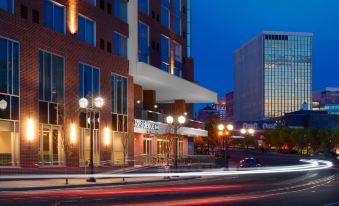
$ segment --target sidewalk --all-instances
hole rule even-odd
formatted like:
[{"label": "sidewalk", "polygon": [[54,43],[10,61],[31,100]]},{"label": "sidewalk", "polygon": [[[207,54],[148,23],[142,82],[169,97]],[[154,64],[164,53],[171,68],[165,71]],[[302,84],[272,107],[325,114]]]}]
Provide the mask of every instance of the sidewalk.
[{"label": "sidewalk", "polygon": [[164,177],[146,177],[144,178],[125,178],[124,182],[122,178],[106,179],[96,179],[95,183],[86,182],[86,179],[69,179],[68,182],[70,184],[65,184],[65,179],[50,179],[24,180],[20,180],[0,181],[0,192],[13,191],[24,191],[41,190],[75,188],[97,187],[102,186],[126,185],[151,183],[176,181],[193,179],[197,177],[173,177],[169,179],[165,179]]}]

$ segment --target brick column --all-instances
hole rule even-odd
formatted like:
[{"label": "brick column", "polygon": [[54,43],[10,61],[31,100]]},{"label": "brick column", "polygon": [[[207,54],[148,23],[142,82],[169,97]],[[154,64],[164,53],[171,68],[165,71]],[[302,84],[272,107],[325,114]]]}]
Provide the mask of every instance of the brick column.
[{"label": "brick column", "polygon": [[174,107],[175,105],[175,114],[177,115],[181,115],[185,113],[186,111],[186,107],[185,100],[175,100]]},{"label": "brick column", "polygon": [[154,106],[156,103],[156,91],[154,90],[144,90],[143,93],[143,103],[144,109],[148,110],[152,110],[152,111],[154,110]]}]

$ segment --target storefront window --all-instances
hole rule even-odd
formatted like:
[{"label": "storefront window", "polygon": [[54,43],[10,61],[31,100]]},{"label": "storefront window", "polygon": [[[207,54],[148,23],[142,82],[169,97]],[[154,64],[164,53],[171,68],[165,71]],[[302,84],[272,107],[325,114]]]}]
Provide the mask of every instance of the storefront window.
[{"label": "storefront window", "polygon": [[[127,133],[115,132],[113,132],[113,136],[112,155],[113,164],[124,164],[124,152],[127,154],[127,149],[128,149],[127,145],[128,141],[128,137]],[[125,162],[126,165],[128,163],[126,162]],[[125,159],[126,157],[125,161],[127,158],[126,156]]]},{"label": "storefront window", "polygon": [[19,147],[20,143],[19,138],[19,126],[18,122],[14,121],[0,121],[0,166],[19,166]]},{"label": "storefront window", "polygon": [[179,139],[177,143],[178,157],[183,157],[183,140],[181,139]]},{"label": "storefront window", "polygon": [[[81,128],[80,148],[80,165],[88,165],[90,160],[90,129],[85,128]],[[99,131],[98,129],[94,129],[93,132],[93,161],[95,165],[99,165],[100,163],[100,140]]]}]

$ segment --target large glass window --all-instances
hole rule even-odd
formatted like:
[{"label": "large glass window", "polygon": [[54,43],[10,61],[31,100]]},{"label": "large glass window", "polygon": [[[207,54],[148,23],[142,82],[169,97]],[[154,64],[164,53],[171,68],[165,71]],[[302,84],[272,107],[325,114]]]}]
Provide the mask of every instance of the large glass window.
[{"label": "large glass window", "polygon": [[126,58],[127,58],[127,38],[124,36],[120,34],[115,32],[114,35],[114,51],[115,55],[120,56]]},{"label": "large glass window", "polygon": [[169,38],[163,35],[161,37],[161,68],[163,71],[170,72],[170,45]]},{"label": "large glass window", "polygon": [[147,15],[149,14],[149,0],[138,0],[138,5],[139,11]]},{"label": "large glass window", "polygon": [[96,25],[94,21],[88,18],[81,15],[79,15],[78,18],[78,38],[79,40],[94,46],[96,45],[96,40],[95,42],[96,36]]},{"label": "large glass window", "polygon": [[146,24],[139,22],[138,29],[138,47],[139,61],[147,63],[149,62],[149,28]]},{"label": "large glass window", "polygon": [[6,119],[19,120],[19,44],[13,41],[5,39],[0,37],[0,101],[5,107],[0,110],[0,119]]},{"label": "large glass window", "polygon": [[19,136],[19,123],[16,121],[4,121],[0,120],[0,167],[3,166],[19,166],[19,147],[20,143]]},{"label": "large glass window", "polygon": [[14,13],[14,0],[0,0],[0,9],[2,9],[8,12]]},{"label": "large glass window", "polygon": [[126,132],[127,132],[128,116],[127,117],[128,109],[128,87],[127,78],[117,75],[112,75],[112,127],[113,131]]},{"label": "large glass window", "polygon": [[53,1],[47,0],[45,0],[44,3],[44,22],[45,26],[58,32],[65,33],[66,29],[65,18],[65,7],[62,5]]},{"label": "large glass window", "polygon": [[55,124],[62,125],[63,123],[64,94],[64,58],[44,51],[39,51],[39,119],[40,123],[51,124]]},{"label": "large glass window", "polygon": [[128,4],[127,0],[114,0],[114,13],[115,17],[116,17],[121,20],[125,22],[127,22],[127,2]]},{"label": "large glass window", "polygon": [[79,67],[79,94],[80,98],[84,97],[88,99],[89,101],[89,106],[91,106],[94,99],[94,98],[99,96],[99,90],[100,74],[99,69],[96,68],[92,66],[85,64],[80,64]]},{"label": "large glass window", "polygon": [[168,28],[170,28],[170,0],[161,0],[161,24],[167,27]]},{"label": "large glass window", "polygon": [[174,23],[173,28],[175,32],[179,35],[181,35],[181,0],[173,0],[174,10]]},{"label": "large glass window", "polygon": [[174,74],[177,76],[181,77],[182,75],[182,48],[181,44],[180,44],[176,42],[174,42]]}]

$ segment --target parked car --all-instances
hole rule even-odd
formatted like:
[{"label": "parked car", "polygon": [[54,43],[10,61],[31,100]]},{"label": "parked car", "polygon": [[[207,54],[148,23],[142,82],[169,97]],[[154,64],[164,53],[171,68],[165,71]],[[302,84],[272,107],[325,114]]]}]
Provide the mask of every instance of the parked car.
[{"label": "parked car", "polygon": [[257,167],[261,167],[262,165],[257,158],[251,157],[249,158],[245,158],[240,161],[239,167],[242,168]]}]

